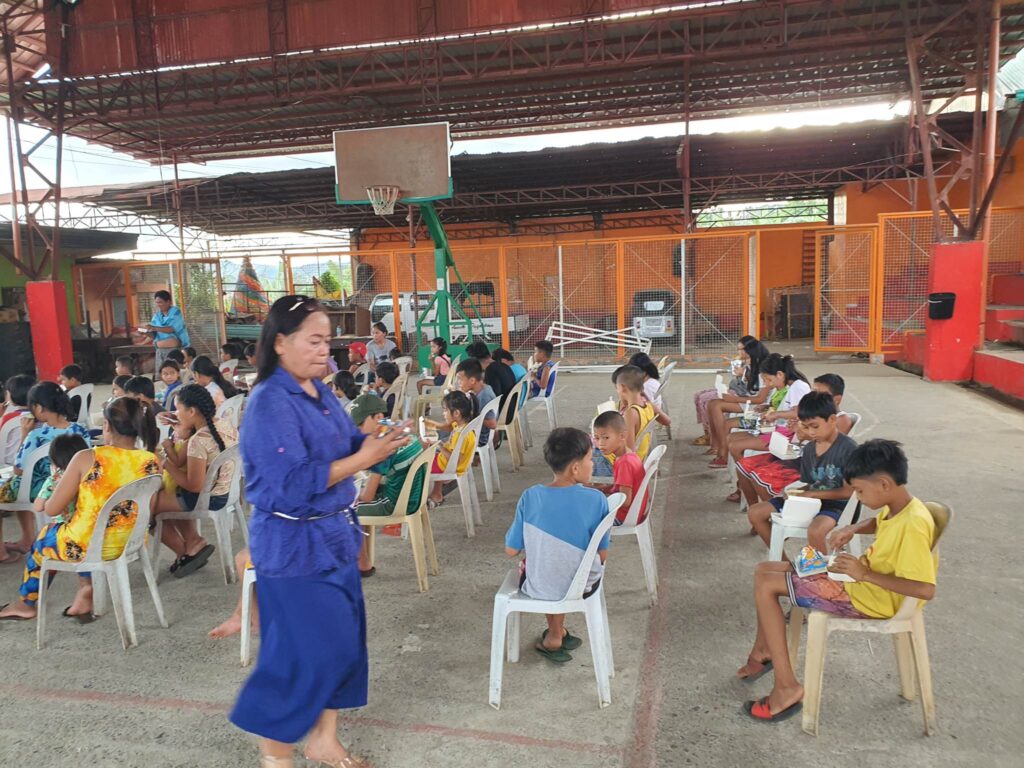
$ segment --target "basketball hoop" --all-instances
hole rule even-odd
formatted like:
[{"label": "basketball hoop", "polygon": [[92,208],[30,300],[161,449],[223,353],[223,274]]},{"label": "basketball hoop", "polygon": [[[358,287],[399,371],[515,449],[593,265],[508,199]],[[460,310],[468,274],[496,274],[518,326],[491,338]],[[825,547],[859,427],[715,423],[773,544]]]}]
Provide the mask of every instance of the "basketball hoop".
[{"label": "basketball hoop", "polygon": [[394,211],[395,205],[399,197],[399,187],[390,185],[373,185],[365,188],[367,196],[371,203],[375,214],[380,215],[391,215]]}]

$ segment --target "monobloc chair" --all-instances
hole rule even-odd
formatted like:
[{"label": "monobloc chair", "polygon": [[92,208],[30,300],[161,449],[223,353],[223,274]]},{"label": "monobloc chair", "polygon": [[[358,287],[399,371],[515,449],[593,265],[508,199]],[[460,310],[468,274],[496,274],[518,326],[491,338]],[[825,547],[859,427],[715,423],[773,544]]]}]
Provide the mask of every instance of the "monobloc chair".
[{"label": "monobloc chair", "polygon": [[239,361],[235,358],[222,362],[217,367],[225,378],[230,379],[234,377]]},{"label": "monobloc chair", "polygon": [[[628,513],[622,524],[611,528],[611,535],[616,536],[636,536],[651,606],[657,603],[657,588],[658,582],[656,558],[651,530],[651,520],[658,477],[659,464],[667,450],[667,446],[661,445],[652,450],[644,463],[644,478],[639,489],[635,489]],[[640,516],[644,511],[644,496],[648,496],[645,519],[640,520]]]},{"label": "monobloc chair", "polygon": [[227,399],[217,408],[215,418],[228,421],[234,429],[238,429],[241,419],[241,415],[245,402],[246,396],[243,394],[239,394]]},{"label": "monobloc chair", "polygon": [[[152,501],[162,486],[162,475],[153,475],[133,481],[116,491],[101,508],[84,558],[79,561],[65,561],[57,559],[43,558],[40,569],[37,614],[37,648],[42,649],[44,645],[48,586],[47,572],[90,573],[93,581],[95,614],[101,614],[105,600],[104,591],[108,586],[122,643],[125,650],[138,645],[127,565],[139,559],[155,607],[159,623],[164,629],[168,627],[149,554],[144,545],[144,540],[148,527]],[[129,538],[121,554],[111,561],[102,558],[103,542],[110,515],[119,514],[126,504],[134,504],[138,510]]]},{"label": "monobloc chair", "polygon": [[[387,525],[404,524],[408,526],[408,537],[412,546],[412,552],[420,592],[428,592],[427,560],[433,575],[439,575],[439,568],[430,520],[427,499],[430,491],[431,477],[430,471],[436,452],[436,446],[431,446],[420,454],[409,468],[393,513],[387,516],[358,516],[358,506],[356,512],[362,526],[368,530],[369,537],[368,546],[371,567],[375,561],[376,527]],[[414,509],[410,509],[410,502],[413,486],[418,476],[422,479],[422,488],[419,503]]]},{"label": "monobloc chair", "polygon": [[549,374],[549,380],[547,388],[541,391],[537,396],[529,398],[526,402],[527,412],[525,416],[528,422],[529,410],[541,407],[545,407],[549,428],[552,430],[557,427],[557,421],[554,396],[555,396],[556,380],[560,362],[556,362],[551,366]]},{"label": "monobloc chair", "polygon": [[[485,490],[485,498],[489,501],[493,500],[494,493],[501,493],[501,487],[495,442],[497,429],[490,429],[487,438],[482,445],[478,440],[475,452],[480,460],[481,472],[483,477]],[[481,409],[481,422],[491,418],[499,422],[499,412],[500,398],[494,398]]]},{"label": "monobloc chair", "polygon": [[516,472],[524,463],[524,440],[520,422],[518,415],[524,391],[522,387],[517,385],[517,389],[507,394],[505,401],[497,418],[498,425],[495,431],[502,434],[509,447],[512,461],[512,471]]},{"label": "monobloc chair", "polygon": [[94,384],[83,384],[72,389],[67,392],[68,398],[80,397],[79,411],[76,417],[77,423],[84,427],[89,428],[90,424],[90,410],[93,397],[94,388]]},{"label": "monobloc chair", "polygon": [[471,538],[475,536],[475,524],[483,524],[472,460],[462,473],[458,471],[459,458],[466,440],[477,441],[482,425],[484,414],[480,414],[463,429],[455,443],[444,472],[431,474],[431,483],[456,481],[465,517],[467,536]]},{"label": "monobloc chair", "polygon": [[0,467],[11,466],[14,462],[21,443],[21,418],[11,418],[0,430]]},{"label": "monobloc chair", "polygon": [[857,431],[862,419],[861,414],[854,412],[847,412],[846,414],[851,420],[851,427],[848,434],[849,437],[853,437]]},{"label": "monobloc chair", "polygon": [[[660,378],[660,384],[654,396],[655,401],[661,399],[662,403],[661,409],[666,414],[668,414],[667,404],[665,400],[665,394],[673,372],[676,367],[677,363],[673,361],[667,364],[664,369],[659,368]],[[664,428],[668,439],[672,441],[671,425],[665,425]]]},{"label": "monobloc chair", "polygon": [[[225,583],[234,583],[237,579],[232,552],[230,533],[236,518],[241,528],[245,542],[248,547],[248,528],[243,506],[240,500],[242,468],[239,444],[226,447],[209,465],[201,493],[192,511],[170,511],[156,516],[156,524],[153,540],[153,565],[159,579],[159,564],[161,553],[161,538],[164,522],[171,520],[209,520],[214,524],[216,545],[224,575]],[[210,496],[221,470],[229,462],[233,464],[227,503],[220,510],[210,510]]]},{"label": "monobloc chair", "polygon": [[608,512],[595,531],[564,598],[556,601],[534,599],[522,593],[519,588],[520,577],[519,568],[510,569],[495,596],[493,612],[490,667],[489,704],[496,709],[500,708],[503,668],[506,644],[509,663],[515,663],[519,660],[520,630],[520,613],[552,614],[584,613],[586,621],[599,697],[599,705],[603,708],[611,703],[610,678],[614,676],[614,660],[602,579],[587,598],[583,597],[589,575],[597,556],[598,546],[613,524],[616,512],[626,498],[622,493],[615,493],[608,498]]},{"label": "monobloc chair", "polygon": [[[637,435],[634,441],[634,450],[638,449],[645,437],[650,437],[647,453],[648,457],[656,445],[656,435],[655,431],[658,425],[656,420],[652,419]],[[646,456],[642,458],[646,459]]]},{"label": "monobloc chair", "polygon": [[418,421],[420,417],[425,416],[431,406],[441,406],[445,392],[454,388],[457,366],[462,357],[458,355],[453,358],[444,382],[440,385],[431,385],[424,387],[423,391],[414,398],[413,405],[413,418]]},{"label": "monobloc chair", "polygon": [[[802,526],[783,521],[783,515],[779,513],[772,513],[772,525],[768,560],[779,561],[783,559],[785,541],[794,538],[806,539],[809,523]],[[849,499],[836,525],[837,529],[856,522],[859,504],[856,494],[853,494]],[[803,483],[794,483],[788,488],[801,487]]]},{"label": "monobloc chair", "polygon": [[397,358],[393,361],[401,373],[409,373],[411,367],[414,359],[410,356],[402,356]]},{"label": "monobloc chair", "polygon": [[[42,461],[48,460],[50,444],[46,444],[35,449],[26,455],[22,463],[22,473],[17,497],[14,502],[0,503],[0,516],[13,512],[35,512],[31,495],[32,477],[37,464]],[[37,530],[33,532],[33,536],[37,533],[39,524],[43,522],[48,522],[41,513],[36,513]]]},{"label": "monobloc chair", "polygon": [[369,381],[369,376],[373,372],[369,363],[363,363],[358,367],[353,375],[355,383],[359,385],[366,385]]},{"label": "monobloc chair", "polygon": [[403,416],[405,405],[405,392],[408,380],[408,373],[401,373],[381,396],[386,403],[389,397],[394,396],[393,406],[391,411],[388,415],[389,419],[400,420]]},{"label": "monobloc chair", "polygon": [[[809,611],[794,605],[790,613],[789,632],[789,652],[794,668],[800,641],[800,633],[805,616],[808,624],[804,676],[804,695],[802,713],[802,730],[811,735],[818,735],[818,729],[827,637],[833,631],[851,631],[893,635],[902,698],[913,701],[920,687],[920,699],[925,735],[932,735],[936,727],[936,716],[923,613],[924,604],[916,598],[904,597],[900,608],[892,618],[884,620],[874,619],[844,618],[819,611]],[[925,502],[935,524],[932,553],[937,562],[939,541],[953,517],[952,508],[937,502]]]}]

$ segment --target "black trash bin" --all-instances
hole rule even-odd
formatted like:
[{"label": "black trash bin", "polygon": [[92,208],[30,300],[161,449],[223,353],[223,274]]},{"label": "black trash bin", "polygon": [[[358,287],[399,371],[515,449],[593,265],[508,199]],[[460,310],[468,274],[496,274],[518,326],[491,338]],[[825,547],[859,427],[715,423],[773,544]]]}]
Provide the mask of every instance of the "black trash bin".
[{"label": "black trash bin", "polygon": [[936,292],[929,294],[928,301],[928,318],[934,320],[943,320],[953,318],[956,294],[952,292]]}]

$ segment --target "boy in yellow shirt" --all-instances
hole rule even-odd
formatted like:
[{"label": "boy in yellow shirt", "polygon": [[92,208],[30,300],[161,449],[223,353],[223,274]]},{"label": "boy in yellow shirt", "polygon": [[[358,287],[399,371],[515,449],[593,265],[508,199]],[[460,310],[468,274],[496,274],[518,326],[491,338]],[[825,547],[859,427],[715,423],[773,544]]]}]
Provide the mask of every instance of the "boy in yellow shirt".
[{"label": "boy in yellow shirt", "polygon": [[880,510],[877,517],[832,532],[826,541],[831,551],[837,551],[858,534],[875,534],[877,538],[862,558],[839,553],[829,570],[853,578],[852,582],[834,581],[825,573],[801,579],[787,562],[762,562],[755,569],[755,599],[758,623],[756,638],[746,664],[737,673],[742,680],[751,681],[774,669],[774,686],[770,694],[758,701],[748,701],[744,709],[752,719],[764,722],[778,722],[800,712],[803,692],[790,663],[787,646],[785,620],[778,598],[787,595],[796,606],[852,618],[888,619],[898,611],[905,596],[927,601],[934,597],[937,564],[932,552],[935,533],[934,521],[926,506],[907,491],[908,463],[899,443],[876,438],[861,445],[847,458],[843,473],[864,506]]}]

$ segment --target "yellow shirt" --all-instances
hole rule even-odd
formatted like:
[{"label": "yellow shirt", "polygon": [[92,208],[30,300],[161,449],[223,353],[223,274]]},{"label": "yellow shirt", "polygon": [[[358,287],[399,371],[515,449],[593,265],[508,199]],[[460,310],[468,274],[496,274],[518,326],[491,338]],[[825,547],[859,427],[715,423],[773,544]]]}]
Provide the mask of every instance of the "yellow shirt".
[{"label": "yellow shirt", "polygon": [[[935,535],[934,520],[924,503],[914,497],[903,510],[891,517],[887,506],[882,509],[876,517],[876,539],[862,558],[873,572],[931,584],[936,584],[937,558],[931,551]],[[880,619],[892,618],[898,611],[905,597],[873,584],[862,582],[851,582],[844,585],[854,607],[867,616]]]},{"label": "yellow shirt", "polygon": [[[463,443],[457,466],[457,473],[461,475],[469,465],[473,458],[476,444],[475,434],[470,434]],[[453,425],[450,436],[444,446],[448,451],[453,451],[461,433],[465,429],[465,425]],[[450,457],[438,452],[435,459],[438,468],[443,473],[446,469]]]},{"label": "yellow shirt", "polygon": [[[639,435],[643,430],[655,417],[654,409],[649,402],[642,406],[638,405],[632,405],[628,408],[635,409],[639,417],[639,421],[636,434]],[[639,444],[634,445],[634,450],[643,462],[646,460],[650,447],[651,437],[649,433],[641,440]]]}]

